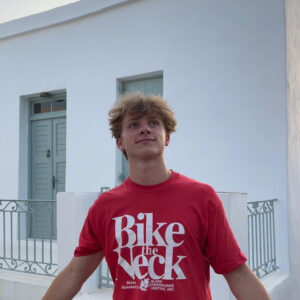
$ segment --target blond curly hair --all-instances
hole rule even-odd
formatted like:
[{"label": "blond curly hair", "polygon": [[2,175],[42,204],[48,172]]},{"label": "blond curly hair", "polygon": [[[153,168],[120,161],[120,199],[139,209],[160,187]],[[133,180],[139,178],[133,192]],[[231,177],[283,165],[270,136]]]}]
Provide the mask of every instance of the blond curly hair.
[{"label": "blond curly hair", "polygon": [[150,114],[151,115],[155,115],[160,118],[162,122],[167,133],[170,134],[176,131],[177,122],[174,116],[174,112],[169,106],[167,102],[160,96],[156,96],[152,95],[148,96],[145,96],[140,93],[134,93],[130,94],[122,95],[109,112],[109,123],[111,132],[113,137],[117,139],[121,137],[122,129],[122,122],[126,114],[133,115],[139,117]]}]

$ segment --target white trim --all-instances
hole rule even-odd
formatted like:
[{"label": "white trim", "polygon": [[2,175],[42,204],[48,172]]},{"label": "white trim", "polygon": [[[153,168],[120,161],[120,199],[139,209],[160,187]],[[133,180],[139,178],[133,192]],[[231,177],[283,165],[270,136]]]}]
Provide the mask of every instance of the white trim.
[{"label": "white trim", "polygon": [[51,10],[15,20],[0,24],[0,40],[6,39],[13,36],[22,34],[26,32],[30,32],[36,30],[64,23],[96,13],[101,13],[125,4],[133,2],[139,0],[81,0],[81,1],[62,6]]}]

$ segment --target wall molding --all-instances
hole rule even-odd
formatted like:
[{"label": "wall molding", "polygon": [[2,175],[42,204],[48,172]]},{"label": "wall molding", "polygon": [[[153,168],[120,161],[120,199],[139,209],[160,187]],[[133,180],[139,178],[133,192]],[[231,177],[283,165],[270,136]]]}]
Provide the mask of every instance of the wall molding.
[{"label": "wall molding", "polygon": [[81,0],[81,1],[55,8],[51,10],[14,20],[4,23],[0,24],[0,40],[8,39],[9,38],[26,33],[68,22],[91,15],[97,13],[102,13],[108,10],[116,8],[120,6],[128,4],[140,0]]}]

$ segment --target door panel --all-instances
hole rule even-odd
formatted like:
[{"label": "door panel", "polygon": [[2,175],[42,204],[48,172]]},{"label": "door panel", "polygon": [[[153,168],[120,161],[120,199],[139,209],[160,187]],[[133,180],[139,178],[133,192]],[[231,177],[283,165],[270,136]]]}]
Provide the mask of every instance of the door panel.
[{"label": "door panel", "polygon": [[46,200],[52,199],[52,191],[51,180],[49,183],[49,178],[52,173],[52,159],[51,161],[52,143],[51,139],[52,125],[51,120],[41,120],[32,122],[31,133],[31,168],[32,172],[31,187],[31,199]]},{"label": "door panel", "polygon": [[[65,118],[59,118],[55,119],[49,119],[36,121],[32,121],[31,132],[31,173],[32,199],[43,200],[56,200],[56,193],[65,191],[66,139],[66,122]],[[30,221],[31,226],[30,237],[35,238],[56,238],[56,203],[50,203],[45,201],[45,203],[41,202],[33,203],[31,207],[33,211]]]},{"label": "door panel", "polygon": [[[58,118],[53,120],[53,173],[55,184],[53,187],[54,198],[56,201],[56,196],[57,192],[65,192],[65,178],[66,156],[66,118]],[[53,215],[53,224],[56,224],[56,214]],[[53,233],[56,237],[56,226],[53,226]],[[56,203],[55,202],[53,209],[56,212]]]},{"label": "door panel", "polygon": [[66,122],[65,118],[59,118],[53,120],[53,176],[55,176],[55,186],[53,190],[54,192],[54,199],[56,199],[56,193],[65,191],[65,172],[66,150]]}]

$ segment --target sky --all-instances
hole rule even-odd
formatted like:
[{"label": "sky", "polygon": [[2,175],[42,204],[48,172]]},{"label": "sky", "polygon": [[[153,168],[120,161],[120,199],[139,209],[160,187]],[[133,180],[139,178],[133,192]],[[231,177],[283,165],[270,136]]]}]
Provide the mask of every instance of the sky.
[{"label": "sky", "polygon": [[30,15],[45,11],[74,2],[78,2],[80,0],[0,0],[0,23],[4,23],[12,20],[21,18]]}]

